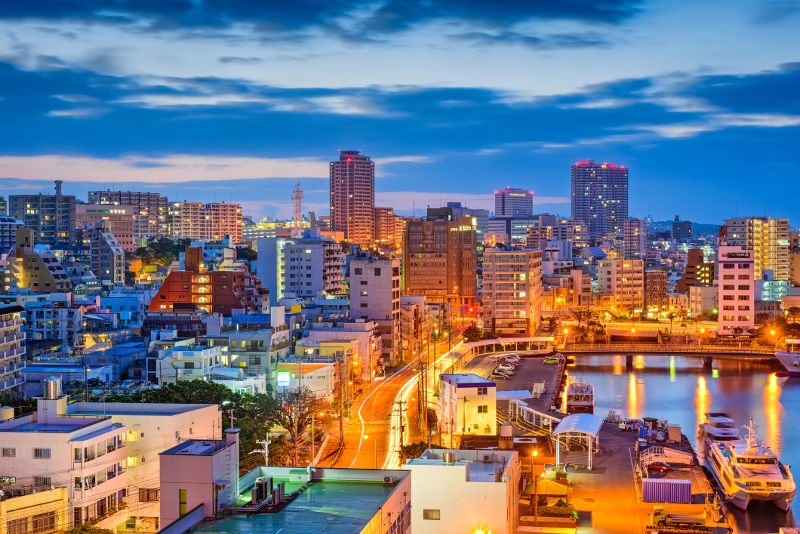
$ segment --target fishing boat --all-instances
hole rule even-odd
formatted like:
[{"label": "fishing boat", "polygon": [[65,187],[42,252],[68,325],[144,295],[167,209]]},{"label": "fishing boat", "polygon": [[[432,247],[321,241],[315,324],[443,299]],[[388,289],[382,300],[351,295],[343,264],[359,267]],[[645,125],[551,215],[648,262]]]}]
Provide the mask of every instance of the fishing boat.
[{"label": "fishing boat", "polygon": [[796,492],[795,483],[789,467],[782,463],[766,443],[760,440],[756,432],[754,423],[751,419],[748,425],[743,428],[747,431],[746,437],[738,439],[707,440],[706,465],[721,489],[725,500],[745,511],[750,503],[756,501],[770,502],[782,510],[787,512]]},{"label": "fishing boat", "polygon": [[565,411],[567,414],[578,413],[593,413],[594,407],[594,391],[593,386],[585,382],[581,379],[577,379],[568,385],[566,393],[566,406]]}]

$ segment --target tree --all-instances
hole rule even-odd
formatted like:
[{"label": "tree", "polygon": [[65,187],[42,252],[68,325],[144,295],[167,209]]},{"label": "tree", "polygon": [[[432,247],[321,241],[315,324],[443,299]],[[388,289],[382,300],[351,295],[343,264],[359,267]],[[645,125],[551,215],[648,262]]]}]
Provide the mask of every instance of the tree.
[{"label": "tree", "polygon": [[314,395],[310,388],[304,386],[293,389],[289,389],[278,396],[277,401],[269,406],[267,414],[267,419],[274,422],[289,434],[289,438],[293,444],[295,460],[299,455],[299,448],[301,444],[301,438],[312,424],[312,418],[325,411],[331,406],[323,399]]},{"label": "tree", "polygon": [[236,256],[238,260],[245,261],[252,261],[257,259],[257,252],[248,246],[236,246]]},{"label": "tree", "polygon": [[668,312],[667,317],[669,321],[670,326],[669,333],[672,334],[672,332],[673,322],[677,315],[673,312]]},{"label": "tree", "polygon": [[438,448],[435,446],[429,446],[425,440],[418,442],[405,445],[401,445],[399,453],[399,460],[401,465],[406,463],[410,459],[419,458],[428,448]]},{"label": "tree", "polygon": [[569,309],[569,313],[578,323],[579,328],[583,321],[589,319],[591,315],[589,307],[575,307]]},{"label": "tree", "polygon": [[787,313],[788,317],[790,318],[793,323],[797,321],[797,319],[800,315],[800,307],[796,306],[792,306],[788,308]]},{"label": "tree", "polygon": [[465,341],[470,342],[474,342],[483,339],[483,333],[480,328],[474,325],[471,325],[464,330],[463,335]]}]

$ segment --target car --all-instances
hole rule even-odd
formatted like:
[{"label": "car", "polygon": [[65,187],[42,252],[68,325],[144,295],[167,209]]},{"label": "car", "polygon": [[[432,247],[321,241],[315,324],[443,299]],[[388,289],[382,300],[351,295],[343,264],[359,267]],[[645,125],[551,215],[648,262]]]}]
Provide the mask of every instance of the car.
[{"label": "car", "polygon": [[508,380],[510,377],[507,375],[500,373],[493,373],[487,378],[490,380]]},{"label": "car", "polygon": [[506,377],[510,377],[514,375],[513,371],[510,371],[498,368],[494,370],[493,369],[492,374],[498,375],[502,375]]},{"label": "car", "polygon": [[669,464],[665,462],[661,461],[657,461],[649,464],[647,466],[648,473],[659,474],[664,474],[671,470],[671,468]]},{"label": "car", "polygon": [[550,365],[554,365],[560,363],[560,359],[553,357],[548,357],[543,360],[543,364]]},{"label": "car", "polygon": [[510,354],[505,356],[505,360],[508,362],[516,363],[518,364],[520,360],[519,356],[518,356],[514,354]]},{"label": "car", "polygon": [[505,362],[498,365],[499,368],[505,368],[511,370],[512,370],[516,369],[517,365],[514,364],[509,362]]}]

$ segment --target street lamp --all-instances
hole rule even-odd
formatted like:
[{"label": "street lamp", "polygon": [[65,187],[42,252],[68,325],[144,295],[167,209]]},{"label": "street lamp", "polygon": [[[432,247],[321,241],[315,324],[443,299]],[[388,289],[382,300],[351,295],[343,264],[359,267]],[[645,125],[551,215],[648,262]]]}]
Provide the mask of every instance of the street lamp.
[{"label": "street lamp", "polygon": [[534,458],[538,457],[538,449],[534,449],[531,458],[531,479],[533,483],[534,489],[533,508],[534,506],[534,526],[536,525],[538,516],[538,478],[535,472],[534,462]]},{"label": "street lamp", "polygon": [[569,329],[565,327],[563,332],[564,334],[564,345],[565,351],[567,346],[568,341],[568,337]]}]

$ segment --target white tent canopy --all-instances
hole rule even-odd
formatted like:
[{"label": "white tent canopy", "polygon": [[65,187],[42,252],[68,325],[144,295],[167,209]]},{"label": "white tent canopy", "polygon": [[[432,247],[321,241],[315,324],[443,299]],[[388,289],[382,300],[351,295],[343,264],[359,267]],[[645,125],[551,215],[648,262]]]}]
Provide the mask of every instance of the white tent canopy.
[{"label": "white tent canopy", "polygon": [[552,436],[556,443],[556,463],[560,466],[561,447],[562,439],[564,443],[577,439],[580,441],[586,440],[588,452],[588,469],[592,470],[592,461],[594,452],[599,450],[599,432],[603,423],[603,419],[597,416],[590,414],[581,413],[569,415],[562,419],[553,431]]}]

